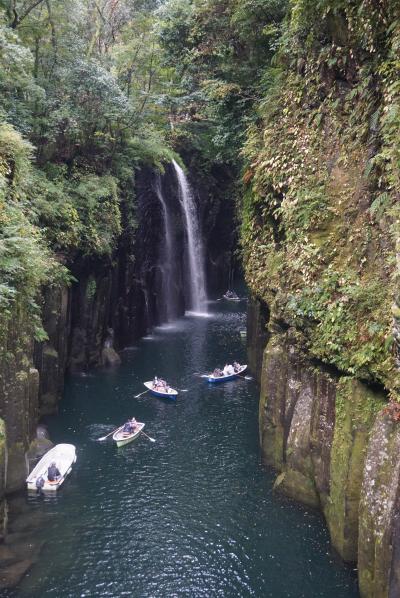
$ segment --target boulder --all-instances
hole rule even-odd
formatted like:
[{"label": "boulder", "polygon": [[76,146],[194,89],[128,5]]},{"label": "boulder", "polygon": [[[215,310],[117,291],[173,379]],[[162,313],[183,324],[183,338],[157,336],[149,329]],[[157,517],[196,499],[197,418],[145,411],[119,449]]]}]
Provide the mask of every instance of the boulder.
[{"label": "boulder", "polygon": [[116,366],[121,364],[121,359],[117,352],[116,352],[114,348],[110,347],[104,347],[102,351],[102,365],[107,366]]}]

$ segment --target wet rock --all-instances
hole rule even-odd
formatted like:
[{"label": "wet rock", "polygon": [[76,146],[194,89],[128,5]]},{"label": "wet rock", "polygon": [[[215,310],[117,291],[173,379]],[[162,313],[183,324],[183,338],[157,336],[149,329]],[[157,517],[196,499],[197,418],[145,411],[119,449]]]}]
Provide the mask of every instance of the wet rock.
[{"label": "wet rock", "polygon": [[30,444],[29,449],[26,454],[26,458],[27,462],[28,472],[31,472],[32,470],[39,461],[54,445],[48,438],[43,437],[34,439]]},{"label": "wet rock", "polygon": [[383,411],[377,418],[371,432],[364,469],[364,474],[361,492],[358,555],[358,563],[360,592],[363,598],[395,598],[400,595],[400,425]]},{"label": "wet rock", "polygon": [[4,563],[8,561],[14,561],[15,559],[15,554],[11,549],[10,547],[5,544],[0,544],[0,563]]},{"label": "wet rock", "polygon": [[64,383],[64,376],[67,364],[67,357],[68,339],[70,331],[70,291],[67,287],[51,288],[44,290],[44,304],[42,316],[44,325],[48,338],[44,343],[36,344],[35,349],[35,364],[40,372],[40,409],[41,415],[49,414],[57,412],[58,402],[62,395]]},{"label": "wet rock", "polygon": [[287,391],[287,405],[294,405],[290,424],[290,428],[285,449],[285,476],[281,487],[287,494],[306,504],[315,507],[319,507],[319,499],[315,484],[314,472],[310,444],[313,400],[312,385],[312,376],[309,376],[306,369],[301,372],[297,371],[289,380]]},{"label": "wet rock", "polygon": [[357,555],[360,493],[369,433],[378,412],[382,407],[385,401],[384,397],[371,390],[364,384],[352,378],[341,378],[337,386],[336,399],[336,414],[334,436],[331,453],[331,468],[330,472],[331,484],[329,500],[325,510],[325,514],[330,532],[333,545],[345,561],[357,561]]},{"label": "wet rock", "polygon": [[102,364],[105,366],[116,366],[121,364],[121,359],[117,352],[111,347],[104,347],[102,351]]},{"label": "wet rock", "polygon": [[286,350],[276,337],[272,337],[267,346],[264,356],[261,378],[260,407],[259,405],[260,415],[259,423],[260,429],[260,442],[265,462],[278,470],[282,469],[284,460],[285,417],[287,374],[287,354]]},{"label": "wet rock", "polygon": [[10,518],[8,528],[11,533],[23,533],[36,530],[38,528],[44,523],[44,515],[36,512],[31,512],[30,510],[26,512]]},{"label": "wet rock", "polygon": [[334,547],[345,561],[357,561],[360,494],[369,435],[378,412],[386,402],[386,396],[351,377],[333,375],[310,363],[299,347],[296,333],[289,329],[285,331],[274,331],[264,353],[260,400],[260,440],[265,461],[280,472],[275,487],[294,498],[314,507],[321,506],[324,512]]},{"label": "wet rock", "polygon": [[248,301],[247,312],[247,345],[248,363],[251,370],[259,379],[262,369],[263,355],[269,336],[267,328],[269,317],[269,310],[265,303],[251,296]]},{"label": "wet rock", "polygon": [[36,427],[36,438],[40,439],[41,438],[45,438],[49,439],[50,438],[48,430],[46,426],[42,424],[41,424]]},{"label": "wet rock", "polygon": [[26,559],[0,568],[0,588],[4,589],[11,588],[16,586],[31,567],[34,563],[34,561],[30,559]]}]

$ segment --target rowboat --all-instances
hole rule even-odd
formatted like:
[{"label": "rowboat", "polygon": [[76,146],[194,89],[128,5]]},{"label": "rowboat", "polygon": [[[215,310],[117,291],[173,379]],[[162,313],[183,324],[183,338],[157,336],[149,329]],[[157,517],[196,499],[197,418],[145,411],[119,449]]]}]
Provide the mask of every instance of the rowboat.
[{"label": "rowboat", "polygon": [[231,296],[230,296],[224,293],[223,298],[229,301],[235,302],[239,302],[242,300],[237,295]]},{"label": "rowboat", "polygon": [[133,432],[129,433],[123,432],[122,427],[113,434],[113,439],[116,443],[118,447],[123,446],[131,442],[136,439],[144,428],[145,424],[140,422],[137,422],[136,426]]},{"label": "rowboat", "polygon": [[[37,491],[40,489],[43,491],[56,491],[62,484],[69,473],[71,472],[72,466],[76,461],[76,450],[74,445],[70,444],[58,444],[48,451],[41,459],[26,479],[27,487],[28,491]],[[54,462],[60,473],[60,476],[56,481],[48,481],[48,467]]]},{"label": "rowboat", "polygon": [[159,390],[155,390],[153,387],[153,381],[149,381],[144,383],[145,387],[155,396],[166,398],[173,400],[176,400],[177,394],[178,396],[178,391],[172,388],[168,387],[168,389],[163,391]]},{"label": "rowboat", "polygon": [[243,374],[247,368],[247,365],[243,365],[233,374],[231,374],[219,376],[214,376],[214,374],[211,374],[207,375],[207,381],[210,383],[219,383],[224,382],[235,379],[236,378]]}]

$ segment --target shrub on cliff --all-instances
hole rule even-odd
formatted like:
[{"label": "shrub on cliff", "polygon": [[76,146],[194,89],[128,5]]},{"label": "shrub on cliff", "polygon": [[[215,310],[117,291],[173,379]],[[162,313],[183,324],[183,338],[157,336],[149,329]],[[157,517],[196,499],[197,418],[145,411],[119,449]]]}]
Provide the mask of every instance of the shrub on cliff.
[{"label": "shrub on cliff", "polygon": [[395,1],[376,2],[372,0],[355,2],[298,0],[293,2],[274,70],[270,72],[275,82],[259,107],[260,121],[249,129],[245,155],[249,163],[244,178],[247,189],[242,232],[247,279],[253,291],[270,303],[273,318],[283,319],[306,332],[310,350],[316,357],[345,371],[367,378],[379,380],[392,389],[400,388],[397,371],[392,354],[392,322],[391,305],[395,291],[395,242],[398,217],[398,192],[396,188],[400,170],[398,139],[394,132],[398,121],[400,98],[398,53],[400,26]]}]

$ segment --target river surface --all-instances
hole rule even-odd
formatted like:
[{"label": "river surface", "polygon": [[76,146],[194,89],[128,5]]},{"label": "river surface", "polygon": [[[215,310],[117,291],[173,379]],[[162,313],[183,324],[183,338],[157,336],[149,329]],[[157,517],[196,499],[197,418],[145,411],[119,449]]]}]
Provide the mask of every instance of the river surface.
[{"label": "river surface", "polygon": [[[272,492],[274,474],[262,465],[258,444],[258,389],[255,381],[242,379],[213,387],[193,373],[207,371],[235,359],[243,363],[246,359],[246,348],[237,330],[245,325],[244,306],[226,305],[221,301],[210,304],[209,317],[188,316],[169,326],[156,329],[154,334],[123,353],[123,365],[113,370],[97,371],[85,377],[69,377],[59,416],[48,419],[52,441],[74,443],[79,456],[75,468],[56,498],[28,498],[29,509],[46,517],[46,523],[37,533],[45,541],[40,558],[12,595],[19,597],[136,597],[141,598],[204,597],[345,598],[358,596],[355,573],[340,563],[331,552],[327,531],[319,514]],[[96,440],[126,420],[130,415],[146,423],[145,431],[157,441],[153,444],[142,436],[135,442],[119,449],[109,440],[101,443]],[[180,393],[176,403],[154,398],[146,394],[135,400],[134,395],[144,390],[142,383],[155,375],[166,378],[171,384],[190,391]]]}]

